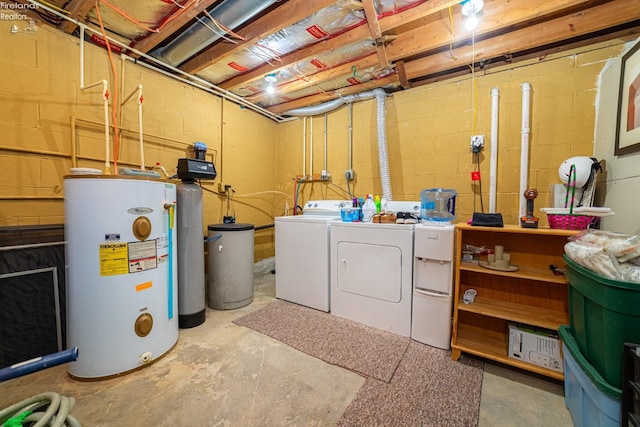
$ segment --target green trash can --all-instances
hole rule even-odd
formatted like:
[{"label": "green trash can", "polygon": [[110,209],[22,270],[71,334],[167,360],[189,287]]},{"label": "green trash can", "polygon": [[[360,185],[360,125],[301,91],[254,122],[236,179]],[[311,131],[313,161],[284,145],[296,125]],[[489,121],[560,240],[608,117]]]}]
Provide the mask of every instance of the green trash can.
[{"label": "green trash can", "polygon": [[625,342],[640,342],[640,284],[607,279],[578,264],[565,255],[564,258],[567,264],[567,274],[569,285],[569,309],[571,330],[583,355],[594,366],[607,382],[617,388],[622,388],[622,358]]}]

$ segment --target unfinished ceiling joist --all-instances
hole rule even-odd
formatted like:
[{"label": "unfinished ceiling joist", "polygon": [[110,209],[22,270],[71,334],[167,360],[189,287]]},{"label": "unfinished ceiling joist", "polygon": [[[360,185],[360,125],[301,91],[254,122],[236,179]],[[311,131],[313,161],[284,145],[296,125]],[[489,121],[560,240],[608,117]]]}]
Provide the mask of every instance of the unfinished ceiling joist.
[{"label": "unfinished ceiling joist", "polygon": [[[150,65],[218,92],[271,114],[322,102],[348,92],[352,93],[386,85],[392,80],[395,87],[409,88],[435,78],[441,79],[467,72],[471,62],[485,67],[490,63],[521,60],[524,56],[580,43],[588,44],[590,39],[602,41],[620,36],[622,30],[630,36],[640,34],[640,7],[637,0],[552,0],[541,2],[526,0],[486,0],[479,25],[473,35],[465,31],[459,0],[299,0],[277,1],[250,14],[249,10],[257,0],[178,0],[167,2],[140,0],[134,4],[125,0],[97,0],[110,3],[109,12],[102,14],[106,31],[129,49],[126,54]],[[96,0],[50,0],[46,3],[35,0],[15,0],[40,5],[34,13],[66,33],[74,33],[78,24],[94,27]],[[208,42],[199,43],[179,61],[158,61],[157,52],[181,37],[190,28],[198,28],[202,24],[218,35]],[[225,10],[223,6],[247,8],[246,18],[226,29],[224,17],[216,23],[208,13]],[[276,97],[266,96],[265,75],[278,76]],[[47,3],[64,12],[64,20],[52,20],[45,14]],[[155,18],[150,22],[135,14],[143,10]],[[160,28],[140,36],[144,25]],[[330,28],[336,21],[342,21],[342,27]],[[278,45],[280,38],[291,46]],[[393,76],[384,75],[395,68]],[[239,38],[223,37],[232,33]],[[121,34],[130,34],[131,41]]]}]

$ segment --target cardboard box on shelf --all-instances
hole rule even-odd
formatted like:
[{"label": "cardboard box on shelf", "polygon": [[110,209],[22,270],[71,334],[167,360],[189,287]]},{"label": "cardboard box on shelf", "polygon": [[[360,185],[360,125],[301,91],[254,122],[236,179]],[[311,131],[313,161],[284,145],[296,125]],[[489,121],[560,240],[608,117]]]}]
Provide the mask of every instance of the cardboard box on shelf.
[{"label": "cardboard box on shelf", "polygon": [[561,342],[556,331],[549,330],[520,324],[509,323],[508,327],[509,331],[508,356],[512,358],[550,369],[559,372],[563,372],[563,359],[561,347]]}]

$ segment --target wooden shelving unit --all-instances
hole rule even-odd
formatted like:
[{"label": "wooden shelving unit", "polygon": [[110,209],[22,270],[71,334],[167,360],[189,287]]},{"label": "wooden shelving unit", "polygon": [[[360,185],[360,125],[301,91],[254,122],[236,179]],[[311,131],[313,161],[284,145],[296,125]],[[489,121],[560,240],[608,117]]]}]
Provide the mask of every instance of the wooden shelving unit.
[{"label": "wooden shelving unit", "polygon": [[[565,276],[557,276],[549,269],[550,264],[565,268],[562,257],[568,237],[578,232],[569,230],[527,229],[509,224],[503,228],[475,227],[459,223],[456,227],[456,251],[454,318],[452,340],[452,358],[457,361],[462,351],[561,380],[564,374],[508,357],[508,322],[515,322],[555,330],[561,325],[569,323],[567,282]],[[518,271],[510,272],[488,269],[476,263],[462,262],[462,251],[466,245],[491,248],[500,244],[511,257],[511,263],[519,267]],[[461,299],[465,291],[471,287],[478,292],[473,304],[464,304]]]}]

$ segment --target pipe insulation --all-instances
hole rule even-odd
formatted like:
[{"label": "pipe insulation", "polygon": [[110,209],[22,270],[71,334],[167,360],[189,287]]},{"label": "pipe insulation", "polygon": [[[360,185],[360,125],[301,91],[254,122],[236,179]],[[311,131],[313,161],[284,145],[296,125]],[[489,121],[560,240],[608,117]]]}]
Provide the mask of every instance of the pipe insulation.
[{"label": "pipe insulation", "polygon": [[526,201],[524,194],[528,187],[529,149],[530,121],[530,98],[531,86],[527,81],[521,84],[522,92],[522,116],[521,139],[521,151],[520,174],[519,203],[519,218],[526,215]]},{"label": "pipe insulation", "polygon": [[334,110],[343,105],[370,99],[375,98],[377,102],[377,129],[378,151],[380,173],[382,192],[382,197],[387,201],[393,201],[388,162],[386,132],[386,106],[385,102],[386,94],[383,89],[378,88],[370,91],[340,97],[322,104],[290,110],[283,113],[283,115],[296,116],[312,116],[326,113]]},{"label": "pipe insulation", "polygon": [[491,137],[490,162],[490,180],[489,203],[489,213],[496,213],[497,175],[497,166],[498,144],[498,133],[499,97],[499,92],[498,88],[493,88],[491,91],[491,132],[490,139]]}]

